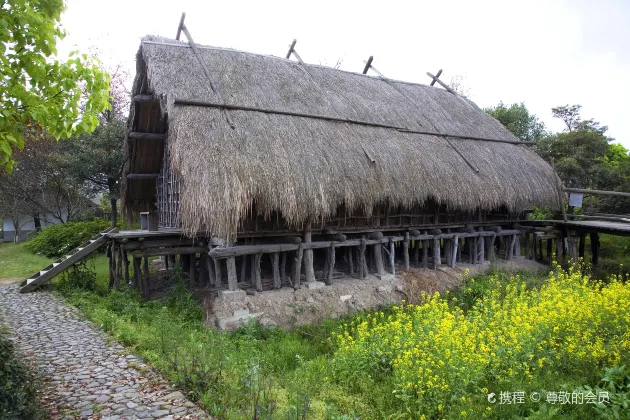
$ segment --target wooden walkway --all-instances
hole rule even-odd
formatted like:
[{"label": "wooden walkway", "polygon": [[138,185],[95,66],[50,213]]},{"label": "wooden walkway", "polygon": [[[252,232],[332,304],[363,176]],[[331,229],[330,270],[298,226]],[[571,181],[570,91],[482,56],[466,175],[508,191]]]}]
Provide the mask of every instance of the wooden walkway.
[{"label": "wooden walkway", "polygon": [[607,221],[573,221],[553,220],[532,220],[520,222],[524,225],[539,226],[547,226],[552,225],[556,227],[574,231],[581,233],[600,233],[621,236],[630,236],[630,223]]}]

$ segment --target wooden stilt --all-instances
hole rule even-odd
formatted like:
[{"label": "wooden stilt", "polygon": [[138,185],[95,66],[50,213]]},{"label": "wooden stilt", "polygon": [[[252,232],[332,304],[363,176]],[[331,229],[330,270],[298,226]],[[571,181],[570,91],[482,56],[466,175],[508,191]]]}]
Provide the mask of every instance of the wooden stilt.
[{"label": "wooden stilt", "polygon": [[197,267],[196,260],[196,254],[189,254],[189,258],[188,256],[189,262],[189,279],[192,285],[193,283],[194,285],[196,278],[196,265]]},{"label": "wooden stilt", "polygon": [[199,263],[199,278],[198,282],[200,286],[202,286],[206,285],[208,281],[207,266],[206,261],[208,257],[207,253],[206,252],[202,252],[201,254],[200,252]]},{"label": "wooden stilt", "polygon": [[429,241],[427,240],[423,240],[422,243],[422,267],[426,269],[427,267],[428,269],[428,255]]},{"label": "wooden stilt", "polygon": [[[390,238],[389,241],[390,264],[390,266],[391,272],[394,276],[396,271],[395,268],[395,246],[394,242],[392,238]],[[408,254],[407,256],[407,264],[408,262]]]},{"label": "wooden stilt", "polygon": [[124,279],[126,286],[129,286],[130,284],[129,267],[130,263],[129,262],[127,250],[124,250],[123,253],[124,273]]},{"label": "wooden stilt", "polygon": [[293,285],[295,290],[298,290],[300,288],[303,253],[303,248],[302,244],[300,244],[293,263]]},{"label": "wooden stilt", "polygon": [[273,281],[273,285],[274,289],[280,289],[282,286],[282,280],[280,274],[280,266],[279,260],[280,262],[280,257],[278,252],[274,253],[273,254],[272,261]]},{"label": "wooden stilt", "polygon": [[452,247],[450,265],[451,268],[455,268],[457,259],[459,244],[459,238],[456,234],[452,242]]},{"label": "wooden stilt", "polygon": [[256,255],[255,262],[255,287],[257,291],[262,292],[263,290],[262,285],[261,270],[260,265],[263,253],[260,253]]},{"label": "wooden stilt", "polygon": [[113,257],[114,251],[114,242],[110,241],[109,245],[106,252],[107,253],[108,261],[108,270],[109,276],[108,289],[112,289],[114,285],[115,281],[114,264],[114,255]]},{"label": "wooden stilt", "polygon": [[240,282],[245,284],[246,280],[246,273],[248,256],[247,255],[243,255],[240,259]]},{"label": "wooden stilt", "polygon": [[530,258],[530,248],[529,244],[530,234],[531,233],[527,232],[524,237],[525,241],[525,258],[528,259]]},{"label": "wooden stilt", "polygon": [[440,244],[440,240],[434,237],[432,245],[433,257],[434,268],[437,268],[437,266],[441,265]]},{"label": "wooden stilt", "polygon": [[118,291],[120,289],[120,285],[122,277],[123,267],[122,260],[123,254],[122,247],[120,244],[117,248],[117,263],[116,270],[115,283],[115,287]]},{"label": "wooden stilt", "polygon": [[584,259],[585,251],[585,234],[583,233],[582,232],[579,236],[579,245],[578,258],[582,259],[583,260]]},{"label": "wooden stilt", "polygon": [[190,268],[190,254],[181,254],[180,257],[180,261],[182,272],[182,273],[186,273],[189,274]]},{"label": "wooden stilt", "polygon": [[256,288],[256,261],[257,255],[253,254],[249,256],[250,262],[250,285],[254,288]]},{"label": "wooden stilt", "polygon": [[282,284],[286,284],[286,267],[287,253],[282,251],[280,269],[281,282]]},{"label": "wooden stilt", "polygon": [[552,249],[553,245],[552,239],[547,239],[547,258],[549,262],[553,261],[553,253]]},{"label": "wooden stilt", "polygon": [[206,258],[205,262],[208,275],[208,286],[216,286],[217,282],[215,273],[214,264],[213,260],[209,257],[208,257],[206,253]]},{"label": "wooden stilt", "polygon": [[141,276],[142,280],[142,289],[144,298],[147,302],[150,298],[150,274],[148,260],[148,256],[144,255],[144,275]]},{"label": "wooden stilt", "polygon": [[381,244],[375,244],[377,245],[372,245],[373,253],[372,251],[373,259],[373,260],[375,264],[375,270],[377,275],[383,275],[385,274],[382,256]]},{"label": "wooden stilt", "polygon": [[[236,291],[238,287],[237,284],[237,277],[236,264],[235,257],[230,257],[225,261],[227,261],[228,291]],[[218,260],[219,262],[222,260]]]},{"label": "wooden stilt", "polygon": [[462,249],[464,246],[463,238],[458,240],[462,241],[460,242],[462,243],[458,244],[457,251],[457,260],[461,262],[462,260]]},{"label": "wooden stilt", "polygon": [[599,233],[590,233],[591,250],[592,258],[592,265],[594,266],[598,265],[599,259],[599,252],[600,244]]},{"label": "wooden stilt", "polygon": [[223,281],[222,271],[221,262],[222,260],[217,259],[213,259],[214,267],[215,267],[216,281],[216,285],[217,289],[222,289]]},{"label": "wooden stilt", "polygon": [[489,252],[490,250],[488,257],[492,263],[496,260],[496,244],[495,246],[496,239],[496,235],[492,235],[489,239]]},{"label": "wooden stilt", "polygon": [[418,240],[414,240],[414,265],[416,268],[420,267],[420,257],[419,259],[420,253],[420,241]]},{"label": "wooden stilt", "polygon": [[516,234],[518,235],[515,235],[514,257],[518,259],[519,258],[521,257],[521,250],[520,235]]},{"label": "wooden stilt", "polygon": [[141,291],[141,283],[142,285],[141,278],[141,258],[138,258],[134,257],[133,259],[134,271],[134,285],[133,283],[134,288],[140,289]]},{"label": "wooden stilt", "polygon": [[564,248],[563,239],[561,235],[560,237],[556,238],[556,261],[560,263],[563,259],[563,254]]},{"label": "wooden stilt", "polygon": [[[315,280],[314,264],[313,257],[313,249],[304,249],[304,262],[305,282],[314,282]],[[310,219],[305,223],[304,232],[304,238],[303,242],[307,243],[311,242],[312,238],[311,229],[311,223]]]},{"label": "wooden stilt", "polygon": [[443,248],[445,261],[446,265],[450,267],[451,265],[452,254],[453,248],[452,243],[452,239],[445,239]]},{"label": "wooden stilt", "polygon": [[354,247],[346,247],[347,250],[348,262],[350,270],[349,271],[350,276],[353,277],[355,276],[354,263],[353,255],[354,249]]},{"label": "wooden stilt", "polygon": [[410,242],[410,236],[409,232],[405,232],[405,238],[403,242],[403,253],[405,268],[407,270],[411,269],[410,268],[409,248]]},{"label": "wooden stilt", "polygon": [[333,283],[333,279],[335,262],[335,249],[334,244],[331,244],[330,248],[328,250],[328,272],[326,276],[326,283],[327,285],[331,285]]},{"label": "wooden stilt", "polygon": [[359,260],[360,274],[360,278],[366,278],[366,277],[368,273],[366,259],[366,241],[364,237],[361,238],[361,243],[359,249]]},{"label": "wooden stilt", "polygon": [[475,255],[475,250],[474,252],[475,246],[475,242],[474,238],[466,238],[467,248],[469,256],[469,263],[471,264],[475,264],[476,260]]}]

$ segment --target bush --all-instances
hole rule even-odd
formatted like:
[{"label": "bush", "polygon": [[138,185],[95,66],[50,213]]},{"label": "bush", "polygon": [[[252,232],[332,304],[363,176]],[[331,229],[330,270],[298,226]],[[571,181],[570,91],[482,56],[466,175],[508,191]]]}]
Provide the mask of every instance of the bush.
[{"label": "bush", "polygon": [[45,413],[38,404],[37,391],[37,382],[35,378],[22,362],[17,359],[14,347],[11,341],[9,340],[5,331],[0,330],[0,418],[5,419],[38,419],[46,417]]},{"label": "bush", "polygon": [[109,228],[110,224],[106,221],[101,219],[96,219],[86,222],[71,222],[63,224],[57,224],[49,227],[43,230],[24,246],[33,253],[44,255],[50,258],[56,258],[65,254],[78,246],[93,236]]}]

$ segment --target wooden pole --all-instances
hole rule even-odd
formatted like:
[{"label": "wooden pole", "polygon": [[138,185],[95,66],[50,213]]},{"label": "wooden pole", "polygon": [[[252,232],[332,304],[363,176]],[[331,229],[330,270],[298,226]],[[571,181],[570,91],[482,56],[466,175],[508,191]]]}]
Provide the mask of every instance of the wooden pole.
[{"label": "wooden pole", "polygon": [[441,266],[440,244],[440,239],[434,237],[432,245],[434,268],[437,268],[440,264]]},{"label": "wooden pole", "polygon": [[237,284],[237,277],[236,264],[235,257],[231,257],[227,259],[227,265],[228,287],[228,291],[236,291],[238,287]]},{"label": "wooden pole", "polygon": [[[394,240],[390,237],[389,242],[390,266],[392,275],[395,275],[396,270],[395,269],[395,247]],[[408,254],[407,256],[407,261],[408,259]]]},{"label": "wooden pole", "polygon": [[423,240],[422,243],[422,267],[426,269],[427,267],[428,269],[428,255],[429,241],[427,240]]},{"label": "wooden pole", "polygon": [[281,280],[282,284],[286,284],[286,266],[287,254],[286,252],[282,252],[281,259],[280,272]]},{"label": "wooden pole", "polygon": [[199,285],[203,286],[207,284],[208,281],[207,266],[206,260],[209,258],[207,254],[207,252],[202,252],[201,254],[200,252],[199,265]]},{"label": "wooden pole", "polygon": [[326,278],[326,283],[327,285],[331,285],[333,283],[333,279],[335,262],[335,249],[334,244],[331,244],[331,245],[328,251],[328,272]]},{"label": "wooden pole", "polygon": [[514,256],[516,258],[520,258],[521,254],[520,247],[520,235],[516,234],[518,235],[515,235],[515,239]]},{"label": "wooden pole", "polygon": [[222,260],[217,259],[213,259],[215,269],[216,279],[216,285],[217,289],[221,289],[222,287],[222,271],[221,262]]},{"label": "wooden pole", "polygon": [[141,290],[142,281],[141,278],[142,273],[141,272],[141,258],[134,257],[133,259],[134,271],[134,287]]},{"label": "wooden pole", "polygon": [[579,238],[579,245],[578,258],[584,259],[585,251],[585,235],[584,233],[580,233]]},{"label": "wooden pole", "polygon": [[353,256],[353,252],[354,248],[352,247],[346,247],[346,252],[349,268],[349,275],[354,278],[354,271]]},{"label": "wooden pole", "polygon": [[556,261],[560,263],[563,259],[563,248],[564,248],[563,244],[563,240],[562,236],[560,236],[556,238]]},{"label": "wooden pole", "polygon": [[451,254],[450,267],[453,268],[456,266],[457,257],[459,244],[459,238],[456,234],[452,241],[452,249]]},{"label": "wooden pole", "polygon": [[368,273],[366,259],[366,242],[365,237],[362,237],[359,249],[359,260],[360,278],[366,278],[366,277]]},{"label": "wooden pole", "polygon": [[247,261],[248,257],[247,255],[243,255],[240,259],[240,282],[245,284],[246,280],[246,275]]},{"label": "wooden pole", "polygon": [[600,244],[599,233],[593,232],[594,233],[590,233],[591,250],[592,256],[592,265],[594,266],[598,265],[599,259],[599,250]]},{"label": "wooden pole", "polygon": [[205,261],[206,265],[208,274],[208,285],[211,286],[216,286],[217,282],[215,274],[214,265],[213,259],[207,256],[206,257]]},{"label": "wooden pole", "polygon": [[403,252],[405,268],[407,270],[411,269],[410,268],[409,248],[410,240],[410,236],[409,232],[405,232],[405,238],[403,242]]},{"label": "wooden pole", "polygon": [[273,281],[273,285],[274,289],[280,289],[282,286],[282,280],[280,274],[280,269],[279,265],[280,257],[278,252],[274,253],[273,254],[272,261]]},{"label": "wooden pole", "polygon": [[261,270],[260,266],[263,253],[260,253],[255,256],[255,285],[256,289],[259,293],[263,291],[262,285]]},{"label": "wooden pole", "polygon": [[420,265],[419,259],[420,253],[420,248],[421,242],[418,240],[414,240],[414,265],[417,269]]},{"label": "wooden pole", "polygon": [[196,277],[196,254],[189,254],[189,277],[191,284],[195,283]]},{"label": "wooden pole", "polygon": [[293,285],[295,290],[298,290],[300,287],[301,277],[301,273],[303,254],[303,248],[302,244],[298,244],[298,250],[294,259],[293,266]]},{"label": "wooden pole", "polygon": [[150,274],[148,260],[148,256],[144,256],[144,274],[145,275],[141,276],[142,280],[142,289],[144,298],[147,302],[150,298]]},{"label": "wooden pole", "polygon": [[[304,249],[304,260],[305,282],[314,282],[315,280],[314,264],[313,257],[313,249]],[[304,225],[304,230],[303,234],[304,238],[303,243],[309,243],[312,241],[311,224],[311,220],[309,219]]]}]

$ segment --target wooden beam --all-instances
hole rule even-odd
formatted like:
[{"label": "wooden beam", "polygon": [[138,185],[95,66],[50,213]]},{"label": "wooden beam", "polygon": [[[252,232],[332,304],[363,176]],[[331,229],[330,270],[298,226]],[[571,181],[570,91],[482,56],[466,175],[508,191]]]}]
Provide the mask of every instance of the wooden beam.
[{"label": "wooden beam", "polygon": [[375,127],[393,129],[401,133],[426,135],[446,137],[457,139],[486,141],[522,145],[535,145],[536,143],[532,141],[526,141],[503,139],[481,137],[437,132],[433,131],[414,130],[403,127],[365,121],[328,116],[287,111],[239,105],[191,100],[176,99],[173,105],[180,106],[189,106],[213,108],[228,110],[233,110],[248,111],[279,115],[293,116],[314,119]]},{"label": "wooden beam", "polygon": [[158,173],[131,173],[126,176],[126,178],[130,180],[135,179],[154,179],[158,178],[160,174]]},{"label": "wooden beam", "polygon": [[139,94],[140,95],[135,95],[133,99],[135,103],[159,103],[159,99],[153,95]]},{"label": "wooden beam", "polygon": [[436,79],[440,79],[439,78],[444,70],[440,69],[439,70],[435,76],[434,80],[432,80],[431,84],[430,82],[430,86],[434,86],[435,82],[436,84]]},{"label": "wooden beam", "polygon": [[367,73],[371,66],[373,60],[373,56],[370,56],[367,61],[364,68],[362,73],[365,75]]},{"label": "wooden beam", "polygon": [[600,195],[616,196],[623,197],[630,197],[630,193],[626,192],[620,192],[600,190],[587,189],[571,188],[562,188],[562,191],[567,192],[581,193],[585,194]]},{"label": "wooden beam", "polygon": [[290,45],[289,50],[287,53],[286,57],[284,58],[289,59],[290,59],[292,53],[293,53],[295,45],[296,45],[297,41],[295,38]]},{"label": "wooden beam", "polygon": [[434,80],[433,81],[438,83],[439,84],[445,89],[449,92],[457,96],[459,96],[457,93],[446,84],[440,80],[437,76],[435,76],[429,72],[425,73]]},{"label": "wooden beam", "polygon": [[144,140],[158,141],[162,141],[166,139],[166,134],[162,133],[155,133],[135,132],[130,132],[128,136],[129,139]]},{"label": "wooden beam", "polygon": [[178,27],[176,37],[175,39],[179,41],[180,39],[181,33],[184,26],[184,22],[186,15],[185,11],[184,13],[182,13]]}]

